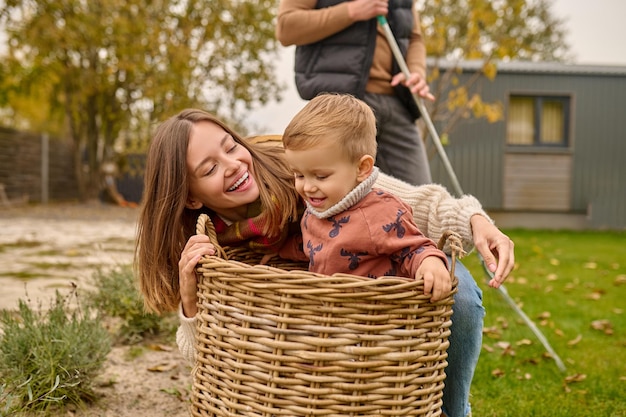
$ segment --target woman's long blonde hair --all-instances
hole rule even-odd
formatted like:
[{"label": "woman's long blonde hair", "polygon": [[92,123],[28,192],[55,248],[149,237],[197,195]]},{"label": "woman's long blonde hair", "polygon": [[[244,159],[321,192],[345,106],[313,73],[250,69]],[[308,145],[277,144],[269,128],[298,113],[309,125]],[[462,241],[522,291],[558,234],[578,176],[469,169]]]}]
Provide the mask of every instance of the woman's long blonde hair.
[{"label": "woman's long blonde hair", "polygon": [[187,240],[194,234],[197,218],[202,212],[211,213],[208,209],[191,210],[185,207],[189,191],[186,158],[188,144],[192,126],[201,121],[208,121],[220,126],[251,153],[255,175],[259,187],[262,209],[270,211],[270,220],[263,232],[269,236],[275,235],[290,222],[298,220],[297,207],[298,198],[293,185],[293,177],[284,160],[282,149],[265,147],[248,142],[212,114],[198,109],[186,109],[162,123],[157,129],[149,148],[146,161],[142,202],[139,216],[135,254],[135,269],[139,278],[139,285],[147,310],[158,313],[176,310],[180,302],[178,261]]}]

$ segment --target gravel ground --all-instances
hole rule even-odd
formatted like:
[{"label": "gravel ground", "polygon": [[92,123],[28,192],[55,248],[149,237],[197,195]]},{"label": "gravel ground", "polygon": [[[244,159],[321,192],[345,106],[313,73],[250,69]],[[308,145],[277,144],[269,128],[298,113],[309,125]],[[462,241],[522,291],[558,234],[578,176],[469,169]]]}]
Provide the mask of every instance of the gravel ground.
[{"label": "gravel ground", "polygon": [[0,309],[11,309],[15,307],[19,298],[28,298],[35,300],[52,298],[56,289],[70,288],[72,284],[85,285],[93,275],[96,269],[119,264],[127,264],[132,263],[138,208],[124,208],[108,204],[94,202],[87,204],[68,204],[28,205],[10,208],[0,208],[0,277],[4,288],[0,295]]},{"label": "gravel ground", "polygon": [[[0,282],[2,286],[0,293],[0,309],[15,309],[20,298],[41,302],[45,306],[54,296],[55,291],[69,292],[75,283],[79,289],[87,287],[96,269],[132,263],[138,209],[95,202],[84,204],[64,204],[30,205],[8,208],[0,206]],[[109,355],[95,386],[98,401],[86,409],[70,410],[56,416],[107,417],[148,417],[159,416],[178,417],[189,416],[188,402],[191,383],[190,366],[184,361],[172,339],[171,343],[140,346],[141,354],[137,357],[137,346],[115,346]]]}]

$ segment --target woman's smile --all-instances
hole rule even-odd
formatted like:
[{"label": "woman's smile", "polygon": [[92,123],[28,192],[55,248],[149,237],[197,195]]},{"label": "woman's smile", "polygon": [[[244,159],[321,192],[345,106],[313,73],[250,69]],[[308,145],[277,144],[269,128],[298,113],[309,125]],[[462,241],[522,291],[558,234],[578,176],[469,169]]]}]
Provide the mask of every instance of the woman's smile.
[{"label": "woman's smile", "polygon": [[243,174],[232,186],[228,188],[227,192],[232,192],[237,190],[241,187],[245,189],[245,186],[249,184],[249,172],[247,171],[243,173]]}]

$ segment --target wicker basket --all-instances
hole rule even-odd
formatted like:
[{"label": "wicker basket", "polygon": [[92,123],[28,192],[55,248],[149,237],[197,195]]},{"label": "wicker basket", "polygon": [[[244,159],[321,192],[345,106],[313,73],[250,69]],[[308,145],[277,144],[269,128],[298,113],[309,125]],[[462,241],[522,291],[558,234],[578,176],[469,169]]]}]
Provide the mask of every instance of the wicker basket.
[{"label": "wicker basket", "polygon": [[[219,256],[204,256],[198,268],[199,275],[196,356],[193,380],[191,414],[198,416],[440,416],[441,410],[453,296],[436,303],[430,303],[423,290],[423,281],[392,277],[373,279],[344,274],[329,276],[307,272],[305,264],[289,263],[257,265],[261,257],[241,249],[219,248],[213,227],[207,216],[201,215],[198,221],[198,233],[207,233],[218,248]],[[457,282],[452,272],[455,292]]]}]

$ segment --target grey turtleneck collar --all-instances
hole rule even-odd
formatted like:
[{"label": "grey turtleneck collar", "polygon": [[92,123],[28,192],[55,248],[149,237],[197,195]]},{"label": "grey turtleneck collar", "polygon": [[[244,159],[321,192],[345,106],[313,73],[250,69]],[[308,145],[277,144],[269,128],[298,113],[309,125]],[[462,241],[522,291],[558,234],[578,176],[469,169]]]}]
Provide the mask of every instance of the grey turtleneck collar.
[{"label": "grey turtleneck collar", "polygon": [[320,219],[323,219],[331,217],[346,210],[354,205],[370,192],[379,174],[379,168],[374,167],[372,172],[368,178],[367,178],[359,184],[347,194],[337,203],[323,212],[318,211],[310,205],[308,201],[306,203],[308,211],[316,217]]}]

